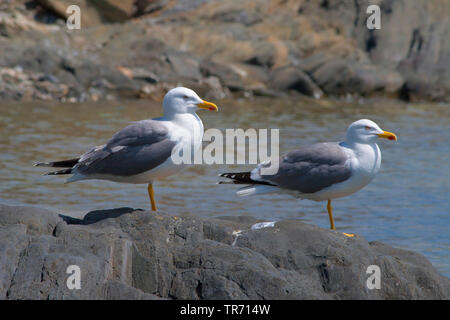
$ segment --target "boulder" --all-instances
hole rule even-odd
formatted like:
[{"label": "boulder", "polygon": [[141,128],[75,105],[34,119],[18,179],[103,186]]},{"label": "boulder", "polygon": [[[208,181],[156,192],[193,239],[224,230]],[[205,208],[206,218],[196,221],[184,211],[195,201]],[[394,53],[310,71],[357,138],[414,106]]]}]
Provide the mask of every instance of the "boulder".
[{"label": "boulder", "polygon": [[450,88],[446,88],[442,83],[435,83],[437,82],[414,74],[409,74],[411,75],[407,76],[404,84],[400,90],[399,95],[402,99],[410,102],[429,101],[437,101],[435,102],[443,101],[450,102]]},{"label": "boulder", "polygon": [[200,65],[196,58],[186,53],[175,50],[169,50],[166,54],[166,59],[170,64],[172,68],[172,75],[168,75],[168,79],[174,80],[183,79],[199,80],[201,77],[200,69]]},{"label": "boulder", "polygon": [[309,73],[311,77],[325,93],[334,95],[355,94],[366,96],[373,95],[377,93],[388,94],[396,94],[402,86],[404,81],[402,76],[398,72],[375,66],[369,63],[360,63],[345,59],[333,59],[314,66]]},{"label": "boulder", "polygon": [[272,70],[270,77],[271,88],[272,87],[278,90],[295,90],[301,93],[306,95],[311,96],[317,99],[323,96],[323,92],[313,81],[309,76],[298,67],[289,66],[287,67],[283,67]]},{"label": "boulder", "polygon": [[231,90],[236,91],[243,90],[243,81],[241,75],[233,70],[232,68],[227,66],[227,65],[216,62],[209,59],[206,59],[201,62],[200,69],[203,75],[208,76],[213,76],[218,77],[222,84]]},{"label": "boulder", "polygon": [[[376,242],[368,242],[360,236],[349,238],[339,232],[323,229],[294,220],[278,221],[271,227],[261,228],[254,225],[260,221],[249,217],[200,218],[193,215],[176,216],[160,212],[151,212],[126,208],[93,211],[78,219],[31,207],[1,206],[0,213],[0,298],[7,299],[393,299],[450,299],[450,280],[438,273],[422,255]],[[378,265],[381,271],[381,289],[369,289],[367,285],[367,268],[371,265]],[[77,265],[81,272],[81,289],[69,289],[67,267]]]},{"label": "boulder", "polygon": [[245,61],[247,63],[268,68],[272,67],[275,63],[276,50],[272,44],[267,42],[262,42],[255,44],[251,57]]}]

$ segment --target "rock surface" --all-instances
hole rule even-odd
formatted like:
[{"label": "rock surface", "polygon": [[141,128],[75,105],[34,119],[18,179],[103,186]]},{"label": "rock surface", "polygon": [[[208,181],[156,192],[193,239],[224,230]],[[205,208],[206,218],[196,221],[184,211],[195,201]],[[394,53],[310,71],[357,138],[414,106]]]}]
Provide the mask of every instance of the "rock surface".
[{"label": "rock surface", "polygon": [[[174,0],[99,0],[92,3],[86,0],[77,1],[82,13],[80,30],[68,30],[65,25],[67,0],[11,0],[0,4],[0,98],[13,100],[32,99],[56,99],[62,101],[77,101],[111,99],[118,97],[154,99],[158,100],[168,88],[181,84],[207,93],[214,99],[228,96],[275,95],[296,91],[312,97],[358,95],[366,97],[381,95],[409,100],[450,101],[450,67],[447,60],[450,55],[450,20],[448,16],[450,5],[449,0],[380,0],[375,2],[381,7],[381,30],[370,30],[366,27],[367,7],[374,2],[368,0],[280,1],[267,0],[241,1],[200,0],[196,1]],[[150,74],[153,76],[135,77],[123,70],[140,70],[139,74]],[[10,70],[20,70],[21,74],[9,76]],[[42,84],[41,78],[54,80]]]},{"label": "rock surface", "polygon": [[[368,242],[361,237],[349,238],[340,233],[323,229],[296,221],[281,221],[270,227],[261,229],[251,228],[258,220],[247,217],[225,217],[218,219],[206,219],[188,215],[180,217],[159,212],[155,213],[125,208],[89,212],[82,220],[60,215],[40,208],[13,206],[0,206],[0,298],[5,299],[450,299],[450,281],[439,274],[421,254],[393,248],[379,242]],[[369,290],[366,285],[367,277],[366,270],[369,265],[378,265],[381,270],[381,289]],[[66,273],[68,265],[78,265],[81,271],[81,289],[69,290],[65,283],[70,275]]]}]

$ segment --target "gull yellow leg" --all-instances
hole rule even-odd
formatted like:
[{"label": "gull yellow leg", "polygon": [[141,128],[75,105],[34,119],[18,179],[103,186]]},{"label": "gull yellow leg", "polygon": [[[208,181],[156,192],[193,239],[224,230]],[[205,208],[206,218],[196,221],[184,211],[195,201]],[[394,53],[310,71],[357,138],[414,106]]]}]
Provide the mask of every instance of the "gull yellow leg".
[{"label": "gull yellow leg", "polygon": [[[329,215],[330,223],[330,229],[332,230],[336,230],[335,228],[334,221],[332,213],[331,200],[328,200],[327,206],[327,210]],[[354,237],[354,234],[342,233],[345,235],[349,237]]]},{"label": "gull yellow leg", "polygon": [[330,225],[330,229],[332,230],[336,230],[335,228],[334,221],[332,213],[331,200],[328,200],[327,206],[328,216],[329,214]]},{"label": "gull yellow leg", "polygon": [[152,184],[148,184],[148,192],[151,204],[152,211],[157,211],[156,202],[154,196],[154,190]]}]

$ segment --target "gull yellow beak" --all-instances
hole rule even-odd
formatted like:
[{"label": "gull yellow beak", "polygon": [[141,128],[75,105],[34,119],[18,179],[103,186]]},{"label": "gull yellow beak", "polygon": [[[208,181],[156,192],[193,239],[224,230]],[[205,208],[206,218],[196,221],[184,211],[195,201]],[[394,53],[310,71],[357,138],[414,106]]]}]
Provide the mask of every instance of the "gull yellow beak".
[{"label": "gull yellow beak", "polygon": [[213,103],[203,100],[202,103],[197,104],[197,107],[202,109],[206,109],[212,111],[218,111],[218,107]]},{"label": "gull yellow beak", "polygon": [[378,133],[378,137],[397,141],[397,136],[393,133],[385,131],[383,133],[379,134]]}]

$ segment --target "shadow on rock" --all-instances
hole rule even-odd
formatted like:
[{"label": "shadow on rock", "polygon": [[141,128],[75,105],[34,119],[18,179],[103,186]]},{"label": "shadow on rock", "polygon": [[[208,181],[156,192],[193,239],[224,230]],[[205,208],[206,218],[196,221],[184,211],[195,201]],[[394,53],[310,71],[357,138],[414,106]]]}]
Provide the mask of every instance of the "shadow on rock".
[{"label": "shadow on rock", "polygon": [[67,224],[84,225],[88,225],[110,218],[116,218],[121,216],[125,214],[129,214],[135,211],[145,211],[142,209],[136,209],[128,207],[124,207],[120,208],[90,211],[81,219],[71,217],[60,214],[59,215]]}]

